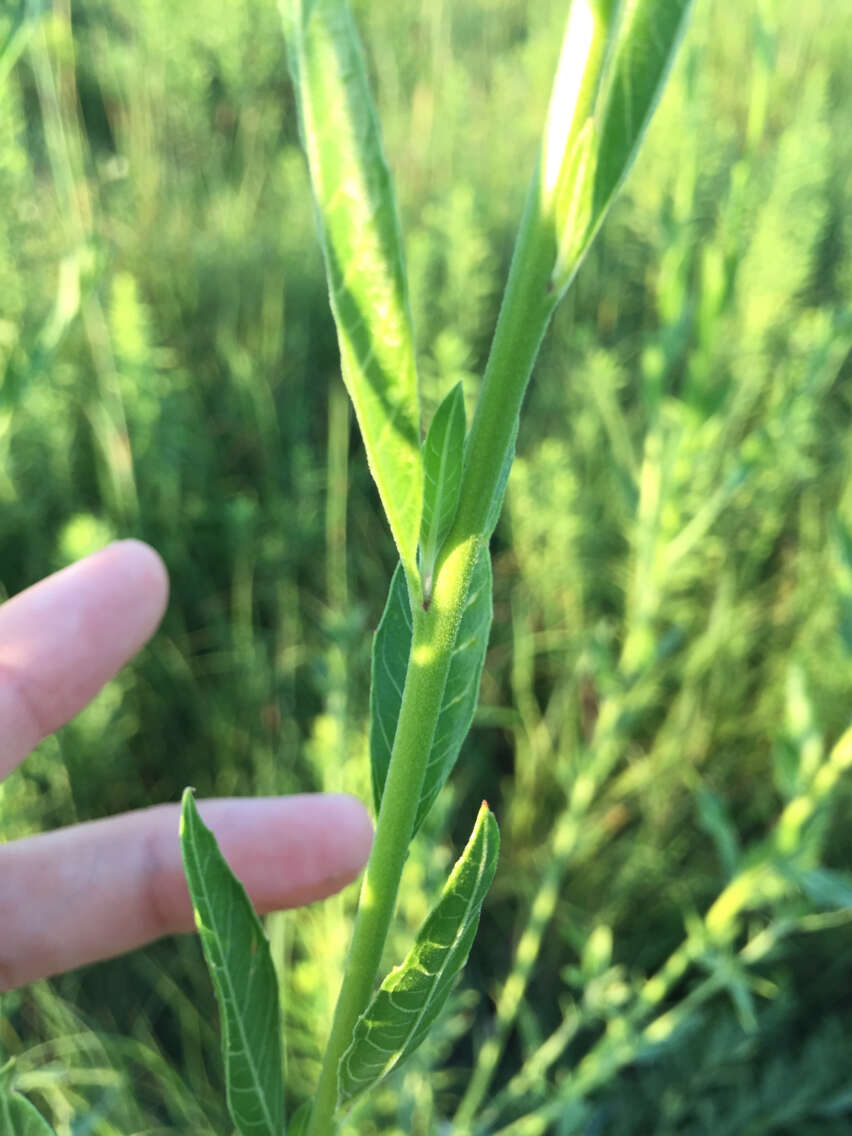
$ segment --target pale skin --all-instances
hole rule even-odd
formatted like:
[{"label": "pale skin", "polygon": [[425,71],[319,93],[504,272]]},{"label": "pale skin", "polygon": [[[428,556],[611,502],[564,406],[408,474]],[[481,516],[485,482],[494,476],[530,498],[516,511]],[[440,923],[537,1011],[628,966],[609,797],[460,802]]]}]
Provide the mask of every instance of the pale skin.
[{"label": "pale skin", "polygon": [[[192,911],[182,869],[178,839],[179,805],[170,803],[0,845],[0,991],[135,948],[152,939],[193,929]],[[155,632],[167,604],[168,580],[162,561],[152,549],[136,541],[121,541],[36,584],[0,606],[0,780],[9,774],[43,738],[60,727],[85,705]],[[309,794],[287,797],[200,801],[201,816],[214,831],[224,854],[261,912],[298,906],[334,893],[357,876],[369,853],[373,829],[363,804],[348,796]]]}]

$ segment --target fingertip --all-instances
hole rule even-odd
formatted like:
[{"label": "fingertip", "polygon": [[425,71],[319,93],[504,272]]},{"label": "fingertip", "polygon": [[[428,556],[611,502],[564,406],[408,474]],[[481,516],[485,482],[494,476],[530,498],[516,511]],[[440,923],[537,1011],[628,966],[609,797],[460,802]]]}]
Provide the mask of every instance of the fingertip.
[{"label": "fingertip", "polygon": [[128,538],[109,545],[106,551],[112,551],[113,555],[120,558],[127,577],[144,590],[161,616],[167,604],[169,593],[169,580],[167,568],[160,554],[148,544],[135,538]]},{"label": "fingertip", "polygon": [[94,555],[93,560],[97,561],[97,571],[107,568],[110,579],[109,588],[114,594],[116,602],[128,602],[133,612],[132,622],[135,650],[151,636],[159,625],[165,612],[169,595],[169,579],[167,569],[160,555],[149,545],[135,538],[128,538],[112,543]]},{"label": "fingertip", "polygon": [[364,806],[357,798],[344,794],[312,793],[280,797],[198,801],[201,818],[215,833],[221,851],[245,886],[260,911],[272,911],[308,903],[337,892],[360,874],[369,855],[373,836],[372,824]]},{"label": "fingertip", "polygon": [[371,851],[374,834],[374,826],[368,811],[361,800],[351,794],[328,794],[323,799],[334,814],[331,819],[337,827],[341,840],[341,848],[349,853],[349,864],[342,867],[345,872],[347,865],[354,874],[363,867],[367,860]]}]

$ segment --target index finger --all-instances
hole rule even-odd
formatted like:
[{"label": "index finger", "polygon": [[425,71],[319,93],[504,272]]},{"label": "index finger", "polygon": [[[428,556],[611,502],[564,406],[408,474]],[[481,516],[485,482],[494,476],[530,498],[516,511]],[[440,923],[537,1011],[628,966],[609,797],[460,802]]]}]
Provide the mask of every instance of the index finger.
[{"label": "index finger", "polygon": [[47,735],[57,729],[93,698],[104,685],[146,642],[161,620],[168,594],[168,579],[161,559],[150,547],[133,539],[113,544],[25,590],[0,607],[0,780],[12,769]]}]

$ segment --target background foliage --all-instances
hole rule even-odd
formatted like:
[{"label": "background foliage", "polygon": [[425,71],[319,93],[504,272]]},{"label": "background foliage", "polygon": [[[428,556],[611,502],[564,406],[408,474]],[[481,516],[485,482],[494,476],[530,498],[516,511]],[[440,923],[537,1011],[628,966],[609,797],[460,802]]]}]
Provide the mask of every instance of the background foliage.
[{"label": "background foliage", "polygon": [[[733,7],[701,2],[637,167],[556,319],[532,383],[504,517],[494,539],[496,620],[477,719],[449,788],[429,820],[411,859],[391,961],[400,958],[445,873],[486,795],[504,829],[503,857],[466,980],[433,1040],[375,1101],[356,1112],[351,1131],[432,1133],[454,1112],[484,1041],[504,1036],[484,1131],[529,1113],[530,1133],[843,1133],[852,1121],[848,1042],[852,1005],[850,781],[827,756],[849,722],[852,684],[852,131],[852,11],[834,1],[750,0]],[[369,799],[366,726],[369,649],[395,559],[345,403],[276,6],[259,0],[199,2],[32,1],[0,8],[0,584],[5,595],[118,535],[139,535],[161,550],[172,576],[172,603],[158,639],[91,707],[0,788],[3,837],[178,797],[185,784],[216,795],[347,788]],[[458,380],[473,407],[560,44],[565,3],[488,0],[373,3],[357,5],[401,202],[426,415]],[[227,1131],[212,995],[197,944],[187,938],[4,997],[0,1049],[19,1056],[19,1082],[64,1135]],[[291,1092],[308,1094],[315,1080],[346,940],[352,894],[269,924],[284,976]],[[740,918],[703,918],[728,882],[757,865],[772,876],[748,889]],[[671,1015],[649,1035],[642,1014],[644,981],[671,957],[683,959],[653,1012]],[[794,800],[813,802],[807,823],[775,824]]]}]

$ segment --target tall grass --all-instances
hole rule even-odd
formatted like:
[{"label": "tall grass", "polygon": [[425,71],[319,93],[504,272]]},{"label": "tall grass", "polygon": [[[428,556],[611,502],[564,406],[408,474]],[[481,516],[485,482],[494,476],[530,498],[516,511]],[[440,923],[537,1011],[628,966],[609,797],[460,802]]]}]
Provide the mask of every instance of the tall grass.
[{"label": "tall grass", "polygon": [[[851,13],[833,1],[751,0],[743,6],[701,5],[635,172],[556,320],[534,378],[503,522],[495,537],[495,628],[476,725],[434,822],[462,838],[483,795],[502,819],[504,856],[465,984],[429,1046],[351,1122],[351,1132],[430,1133],[481,1094],[480,1131],[649,1133],[840,1133],[848,1130],[852,845],[843,737],[852,704],[852,301]],[[173,600],[160,637],[83,715],[0,788],[3,837],[171,798],[188,783],[209,794],[345,788],[365,795],[368,652],[394,558],[345,405],[274,4],[237,0],[220,5],[62,1],[0,15],[0,586],[6,595],[115,535],[137,534],[161,549],[173,578]],[[565,16],[559,3],[374,3],[358,7],[400,195],[428,411],[459,378],[472,396],[481,373]],[[224,1132],[211,998],[196,944],[186,939],[4,997],[0,1049],[20,1056],[21,1081],[61,1133]],[[293,1094],[315,1083],[352,896],[269,921],[285,987]],[[453,852],[412,849],[393,958],[424,915],[423,883],[438,885]]]}]

